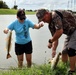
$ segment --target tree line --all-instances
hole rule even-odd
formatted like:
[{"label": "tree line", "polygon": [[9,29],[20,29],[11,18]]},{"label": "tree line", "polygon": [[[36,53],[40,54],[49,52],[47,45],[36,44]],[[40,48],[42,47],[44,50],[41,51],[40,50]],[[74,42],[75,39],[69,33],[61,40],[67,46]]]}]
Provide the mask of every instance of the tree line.
[{"label": "tree line", "polygon": [[0,8],[2,8],[9,9],[9,8],[6,4],[5,2],[1,1],[0,2]]},{"label": "tree line", "polygon": [[[9,9],[8,4],[7,6],[6,2],[0,1],[0,10],[1,8],[5,9]],[[12,9],[17,9],[17,5],[14,5]]]}]

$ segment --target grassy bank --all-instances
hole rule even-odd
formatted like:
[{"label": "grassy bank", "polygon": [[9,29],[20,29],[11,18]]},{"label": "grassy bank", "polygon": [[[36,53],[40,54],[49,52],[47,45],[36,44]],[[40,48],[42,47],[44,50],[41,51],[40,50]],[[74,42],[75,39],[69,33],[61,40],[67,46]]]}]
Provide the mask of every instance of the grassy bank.
[{"label": "grassy bank", "polygon": [[[11,15],[15,15],[17,12],[17,10],[13,9],[0,9],[0,15],[9,15],[7,14]],[[35,14],[35,12],[34,11],[30,12],[32,11],[25,11],[27,15],[29,14],[33,15],[31,14]]]},{"label": "grassy bank", "polygon": [[[15,15],[17,12],[17,10],[13,9],[0,9],[0,15]],[[27,16],[28,15],[30,15],[28,14],[32,15],[36,13],[35,11],[25,11]],[[76,13],[76,12],[72,12],[75,13]]]},{"label": "grassy bank", "polygon": [[[51,68],[51,64],[35,65],[31,67],[33,68],[28,68],[24,67],[23,69],[11,68],[10,70],[6,71],[0,71],[0,75],[67,75],[67,72],[69,68],[68,69],[69,65],[67,62],[67,64],[63,63],[60,61],[57,66],[55,70],[52,70]],[[76,75],[76,73],[74,74],[72,75]]]}]

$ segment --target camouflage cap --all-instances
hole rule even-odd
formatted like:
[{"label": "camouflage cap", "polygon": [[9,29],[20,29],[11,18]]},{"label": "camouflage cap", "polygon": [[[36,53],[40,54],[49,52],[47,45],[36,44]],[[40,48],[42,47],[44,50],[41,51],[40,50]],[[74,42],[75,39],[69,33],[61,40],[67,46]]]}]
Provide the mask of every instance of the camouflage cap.
[{"label": "camouflage cap", "polygon": [[40,23],[41,20],[44,16],[47,11],[46,9],[39,9],[38,11],[37,9],[36,15]]}]

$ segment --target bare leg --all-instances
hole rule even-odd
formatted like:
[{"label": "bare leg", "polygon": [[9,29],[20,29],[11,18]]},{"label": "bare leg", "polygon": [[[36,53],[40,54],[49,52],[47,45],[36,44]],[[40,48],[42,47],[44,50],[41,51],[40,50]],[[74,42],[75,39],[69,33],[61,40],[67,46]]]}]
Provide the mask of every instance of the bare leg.
[{"label": "bare leg", "polygon": [[64,43],[64,45],[62,51],[62,60],[63,62],[67,62],[68,60],[68,55],[67,50],[68,50],[67,46],[69,41],[69,36],[66,36]]},{"label": "bare leg", "polygon": [[23,64],[23,53],[22,55],[18,55],[17,57],[18,61],[18,67],[21,68],[22,68]]},{"label": "bare leg", "polygon": [[74,57],[69,57],[70,63],[70,70],[73,71],[75,70],[76,62],[76,56],[72,56]]},{"label": "bare leg", "polygon": [[62,60],[63,62],[67,62],[68,60],[68,55],[66,54],[62,54]]},{"label": "bare leg", "polygon": [[31,62],[32,56],[32,54],[26,54],[26,55],[27,67],[31,67],[32,61]]}]

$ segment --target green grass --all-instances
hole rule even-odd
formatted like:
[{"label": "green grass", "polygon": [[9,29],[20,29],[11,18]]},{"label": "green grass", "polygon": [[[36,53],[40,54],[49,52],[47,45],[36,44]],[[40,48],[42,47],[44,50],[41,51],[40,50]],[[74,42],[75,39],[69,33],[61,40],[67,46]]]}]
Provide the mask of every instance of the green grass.
[{"label": "green grass", "polygon": [[[13,9],[0,9],[0,15],[9,15],[7,14],[11,15],[15,15],[17,12],[17,10]],[[35,12],[34,11],[30,12],[32,11],[26,11],[24,12],[28,15],[29,14],[33,15],[31,14],[35,14]]]},{"label": "green grass", "polygon": [[[13,9],[0,9],[0,15],[15,15],[17,12],[17,10]],[[36,12],[34,11],[25,11],[26,15],[28,15],[31,14],[29,15],[36,14]],[[74,13],[76,13],[75,11]]]},{"label": "green grass", "polygon": [[[6,71],[4,70],[5,71],[0,71],[0,75],[67,75],[67,71],[69,68],[69,64],[67,63],[68,64],[64,63],[63,63],[60,61],[57,66],[55,70],[52,70],[51,68],[51,64],[35,65],[34,65],[30,68],[25,67],[21,69],[15,68],[11,68],[11,69]],[[76,73],[74,74],[75,75],[76,75]]]},{"label": "green grass", "polygon": [[25,12],[28,16],[29,14],[32,15],[37,13],[34,11],[30,12],[32,11],[25,11]]}]

